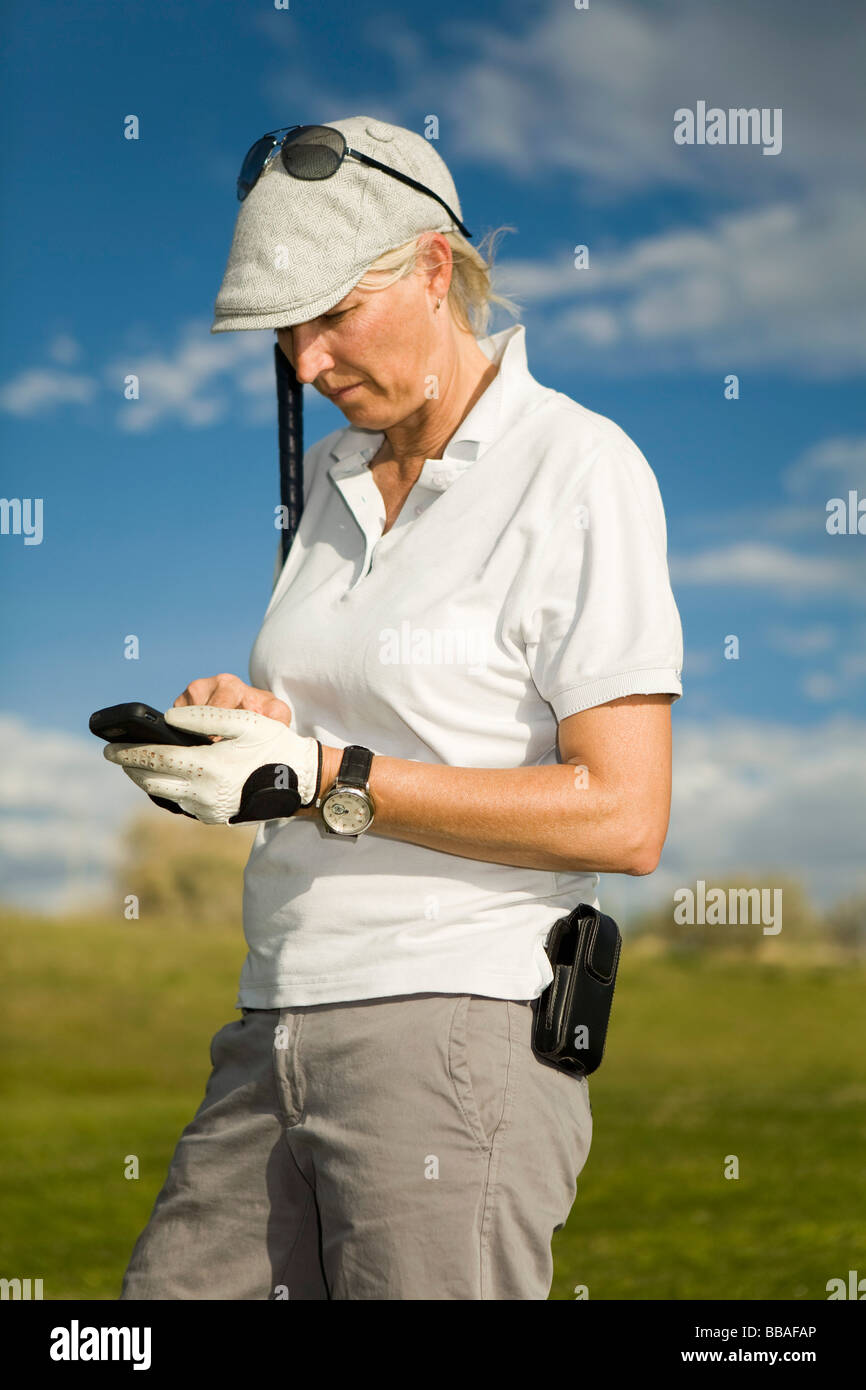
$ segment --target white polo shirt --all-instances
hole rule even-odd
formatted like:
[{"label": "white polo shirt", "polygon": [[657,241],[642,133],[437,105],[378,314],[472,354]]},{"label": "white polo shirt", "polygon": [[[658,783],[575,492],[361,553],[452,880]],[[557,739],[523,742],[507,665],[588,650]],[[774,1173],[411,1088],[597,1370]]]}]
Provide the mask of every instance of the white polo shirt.
[{"label": "white polo shirt", "polygon": [[[385,504],[367,465],[385,436],[348,425],[311,446],[305,456],[305,512],[251,653],[250,682],[287,702],[297,731],[339,748],[355,742],[389,757],[453,766],[508,768],[556,763],[558,720],[633,692],[681,694],[682,634],[667,567],[665,517],[655,476],[638,448],[616,424],[534,380],[527,368],[524,327],[518,324],[478,343],[500,370],[452,437],[441,459],[428,459],[392,528],[384,536]],[[428,992],[534,999],[553,977],[543,944],[552,924],[580,901],[597,905],[598,874],[547,871],[476,860],[367,832],[354,841],[327,835],[319,819],[262,822],[244,874],[244,923],[249,952],[240,978],[239,1006],[270,1008]]]}]

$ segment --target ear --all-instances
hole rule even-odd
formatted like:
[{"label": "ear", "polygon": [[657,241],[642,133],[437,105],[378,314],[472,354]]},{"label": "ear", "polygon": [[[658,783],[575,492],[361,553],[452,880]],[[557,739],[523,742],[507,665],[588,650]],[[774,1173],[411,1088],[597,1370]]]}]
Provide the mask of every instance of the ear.
[{"label": "ear", "polygon": [[426,281],[426,286],[432,295],[444,300],[450,287],[453,271],[453,262],[452,249],[446,237],[442,233],[430,231],[419,234],[417,249],[417,264]]}]

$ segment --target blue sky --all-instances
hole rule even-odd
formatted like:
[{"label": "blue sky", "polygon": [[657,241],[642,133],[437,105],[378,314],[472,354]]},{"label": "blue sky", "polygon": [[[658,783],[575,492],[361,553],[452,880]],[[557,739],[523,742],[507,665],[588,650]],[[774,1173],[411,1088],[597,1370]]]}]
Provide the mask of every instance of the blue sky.
[{"label": "blue sky", "polygon": [[[0,897],[34,905],[70,904],[101,884],[116,852],[117,823],[144,799],[103,757],[86,724],[95,707],[135,698],[166,708],[191,679],[224,670],[242,675],[270,593],[275,548],[276,452],[271,333],[208,333],[237,213],[235,180],[245,149],[268,128],[366,113],[422,132],[431,113],[474,240],[503,224],[496,285],[520,300],[532,374],[624,427],[654,467],[666,508],[672,577],[685,631],[684,697],[675,708],[677,783],[669,844],[654,880],[639,882],[640,900],[735,866],[800,870],[822,902],[865,885],[866,534],[827,535],[827,500],[866,494],[863,71],[864,21],[855,4],[682,0],[667,3],[487,5],[477,15],[456,4],[358,7],[338,0],[291,0],[290,10],[208,1],[67,4],[7,5],[0,148],[3,228],[0,411],[3,497],[43,498],[42,543],[0,534],[4,676],[0,705]],[[766,156],[759,145],[676,145],[673,112],[698,103],[782,110],[782,151]],[[305,412],[308,443],[344,422],[314,392]],[[123,400],[126,374],[141,376],[141,400]],[[125,634],[139,635],[141,659],[123,660]],[[723,659],[727,634],[740,638],[740,660]],[[726,374],[739,376],[739,400],[724,399]],[[589,246],[589,269],[574,269],[575,245]],[[128,114],[140,120],[138,141],[122,138]]]}]

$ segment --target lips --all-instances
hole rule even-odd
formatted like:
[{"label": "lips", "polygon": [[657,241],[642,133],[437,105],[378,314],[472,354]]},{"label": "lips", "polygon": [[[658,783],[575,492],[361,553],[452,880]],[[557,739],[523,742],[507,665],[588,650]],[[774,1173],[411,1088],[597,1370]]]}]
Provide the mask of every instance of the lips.
[{"label": "lips", "polygon": [[326,394],[329,398],[335,398],[362,383],[351,383],[346,386],[332,391],[327,391]]}]

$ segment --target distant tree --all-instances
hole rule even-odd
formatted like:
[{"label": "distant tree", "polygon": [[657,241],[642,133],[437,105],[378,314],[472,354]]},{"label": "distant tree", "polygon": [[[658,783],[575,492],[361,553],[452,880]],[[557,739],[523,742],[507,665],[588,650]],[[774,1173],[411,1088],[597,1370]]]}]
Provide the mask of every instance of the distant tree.
[{"label": "distant tree", "polygon": [[[705,880],[707,898],[715,889],[724,892],[723,922],[677,921],[686,913],[682,907],[677,912],[677,901],[672,893],[669,905],[659,906],[636,920],[633,931],[636,936],[650,936],[662,941],[672,950],[685,955],[732,950],[749,954],[760,950],[767,941],[778,941],[783,948],[790,943],[820,940],[822,933],[822,921],[809,900],[802,883],[788,875],[775,871],[744,870],[719,879]],[[763,928],[775,925],[768,919],[774,915],[777,903],[781,906],[781,930],[776,934]],[[764,890],[767,897],[747,900],[742,895],[747,889]],[[682,885],[697,896],[696,880]],[[775,896],[775,890],[780,890],[781,898]],[[740,920],[746,911],[747,921]],[[764,905],[770,909],[764,916]]]},{"label": "distant tree", "polygon": [[130,822],[122,836],[122,856],[114,876],[116,899],[121,902],[130,895],[137,896],[142,920],[170,919],[173,926],[185,925],[193,928],[242,924],[243,873],[257,826],[207,826],[197,821],[164,810],[152,814],[145,809]]},{"label": "distant tree", "polygon": [[854,954],[866,954],[866,892],[861,892],[848,897],[835,905],[826,913],[825,924],[828,938],[841,947]]}]

